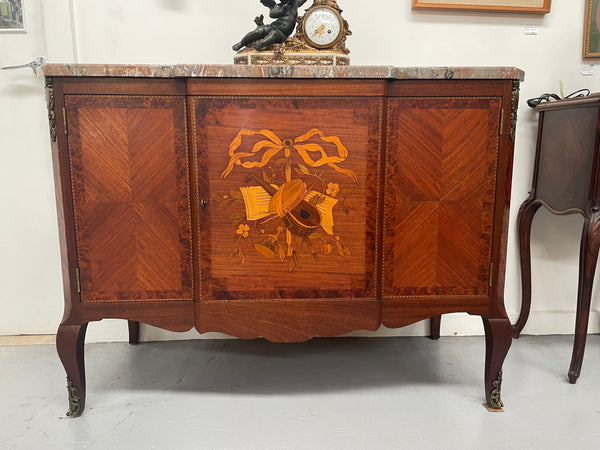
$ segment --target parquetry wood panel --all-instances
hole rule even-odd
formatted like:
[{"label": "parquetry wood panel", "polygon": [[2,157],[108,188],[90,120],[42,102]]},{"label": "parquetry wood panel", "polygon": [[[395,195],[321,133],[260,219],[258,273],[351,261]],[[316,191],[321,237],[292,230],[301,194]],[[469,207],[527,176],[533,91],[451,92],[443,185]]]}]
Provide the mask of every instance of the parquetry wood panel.
[{"label": "parquetry wood panel", "polygon": [[382,99],[373,97],[323,98],[281,97],[194,97],[193,116],[199,200],[208,202],[205,209],[200,208],[198,229],[201,258],[202,300],[307,298],[375,298],[376,280],[375,267],[376,251],[377,171],[381,129]]},{"label": "parquetry wood panel", "polygon": [[191,220],[185,110],[185,101],[183,97],[91,96],[70,95],[65,97],[76,231],[78,262],[80,272],[82,301],[106,301],[192,299]]},{"label": "parquetry wood panel", "polygon": [[388,117],[383,248],[383,297],[458,295],[487,295],[493,229],[499,122],[501,103],[500,98],[390,98],[388,108]]}]

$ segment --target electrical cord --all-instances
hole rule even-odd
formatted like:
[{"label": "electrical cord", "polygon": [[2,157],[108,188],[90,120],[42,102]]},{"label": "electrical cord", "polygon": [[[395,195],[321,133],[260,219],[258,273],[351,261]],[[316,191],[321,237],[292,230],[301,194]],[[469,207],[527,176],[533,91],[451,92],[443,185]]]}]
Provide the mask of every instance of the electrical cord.
[{"label": "electrical cord", "polygon": [[548,93],[543,94],[538,97],[532,98],[527,100],[527,105],[532,108],[534,108],[543,102],[556,101],[581,97],[590,96],[590,89],[584,88],[576,91],[562,98],[558,94]]}]

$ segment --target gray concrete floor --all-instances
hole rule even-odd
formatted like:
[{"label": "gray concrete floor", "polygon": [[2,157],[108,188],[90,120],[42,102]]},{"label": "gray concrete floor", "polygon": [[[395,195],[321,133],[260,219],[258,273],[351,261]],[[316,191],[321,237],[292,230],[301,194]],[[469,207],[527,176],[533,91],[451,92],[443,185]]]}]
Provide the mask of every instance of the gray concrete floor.
[{"label": "gray concrete floor", "polygon": [[506,411],[492,414],[483,407],[484,337],[443,337],[438,341],[415,337],[317,339],[301,344],[275,344],[263,341],[209,340],[158,342],[133,346],[123,343],[91,344],[86,346],[88,397],[84,416],[74,419],[65,417],[67,399],[64,374],[53,345],[0,346],[0,449],[419,449],[600,449],[600,335],[589,336],[582,374],[576,386],[568,384],[566,376],[572,347],[572,336],[524,336],[513,344],[504,367],[503,399]]}]

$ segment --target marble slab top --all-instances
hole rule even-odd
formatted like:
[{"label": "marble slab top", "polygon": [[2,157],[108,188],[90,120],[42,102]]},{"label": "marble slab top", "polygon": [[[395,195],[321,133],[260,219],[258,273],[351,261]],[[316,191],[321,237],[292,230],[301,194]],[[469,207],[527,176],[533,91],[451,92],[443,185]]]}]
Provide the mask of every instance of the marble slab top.
[{"label": "marble slab top", "polygon": [[50,77],[68,76],[73,77],[137,77],[152,78],[342,78],[375,79],[503,79],[524,80],[524,71],[514,67],[405,67],[383,66],[309,66],[227,65],[185,64],[164,65],[152,64],[133,64],[129,65],[113,64],[51,64],[43,66],[43,75]]}]

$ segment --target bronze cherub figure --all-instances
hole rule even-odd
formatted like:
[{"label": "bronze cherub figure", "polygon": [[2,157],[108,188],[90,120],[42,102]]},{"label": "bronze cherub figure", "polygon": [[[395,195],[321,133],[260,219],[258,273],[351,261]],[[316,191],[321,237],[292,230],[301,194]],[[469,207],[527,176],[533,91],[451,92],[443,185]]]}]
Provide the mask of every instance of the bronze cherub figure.
[{"label": "bronze cherub figure", "polygon": [[275,44],[283,43],[293,32],[295,28],[298,15],[298,8],[302,6],[307,0],[282,0],[278,3],[274,0],[259,0],[263,5],[269,8],[269,16],[276,21],[266,25],[261,23],[262,21],[257,22],[258,27],[244,36],[241,41],[233,45],[233,50],[237,51],[250,44],[254,43],[253,47],[258,51],[263,50]]}]

